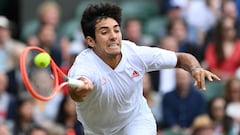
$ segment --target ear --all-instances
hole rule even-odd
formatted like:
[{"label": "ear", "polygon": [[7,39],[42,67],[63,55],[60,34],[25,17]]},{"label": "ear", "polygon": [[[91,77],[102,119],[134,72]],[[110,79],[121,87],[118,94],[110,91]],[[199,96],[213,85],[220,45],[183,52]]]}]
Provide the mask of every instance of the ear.
[{"label": "ear", "polygon": [[93,48],[94,47],[96,43],[94,39],[92,37],[88,36],[87,35],[86,41],[89,46]]}]

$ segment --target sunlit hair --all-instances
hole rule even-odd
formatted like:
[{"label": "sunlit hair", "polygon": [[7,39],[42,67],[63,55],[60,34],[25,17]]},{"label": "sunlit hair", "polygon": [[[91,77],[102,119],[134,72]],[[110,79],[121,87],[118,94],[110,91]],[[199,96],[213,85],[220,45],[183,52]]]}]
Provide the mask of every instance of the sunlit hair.
[{"label": "sunlit hair", "polygon": [[47,2],[43,2],[38,8],[38,11],[37,12],[39,17],[41,17],[45,14],[47,14],[49,8],[53,8],[56,9],[56,10],[60,16],[60,7],[58,3],[54,1],[45,1]]},{"label": "sunlit hair", "polygon": [[109,3],[100,3],[98,4],[90,4],[85,10],[82,16],[81,23],[82,30],[85,37],[89,36],[95,39],[95,34],[96,24],[103,19],[110,18],[114,19],[120,26],[121,24],[121,8],[117,5]]}]

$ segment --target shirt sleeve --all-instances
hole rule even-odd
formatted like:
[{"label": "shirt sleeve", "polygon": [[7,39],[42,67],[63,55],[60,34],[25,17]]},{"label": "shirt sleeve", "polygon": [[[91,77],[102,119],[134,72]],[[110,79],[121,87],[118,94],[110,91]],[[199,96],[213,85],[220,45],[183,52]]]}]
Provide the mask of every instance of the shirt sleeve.
[{"label": "shirt sleeve", "polygon": [[81,77],[83,77],[89,80],[94,81],[94,77],[93,77],[95,73],[92,68],[88,68],[93,66],[94,65],[90,66],[91,65],[87,62],[85,61],[88,61],[84,59],[79,57],[76,57],[76,60],[70,69],[68,73],[68,77],[71,78],[77,79]]},{"label": "shirt sleeve", "polygon": [[136,51],[141,59],[142,59],[146,66],[147,70],[147,71],[151,71],[163,69],[174,68],[176,66],[177,62],[177,57],[175,52],[163,49],[156,47],[140,46],[138,47],[137,45],[136,50]]}]

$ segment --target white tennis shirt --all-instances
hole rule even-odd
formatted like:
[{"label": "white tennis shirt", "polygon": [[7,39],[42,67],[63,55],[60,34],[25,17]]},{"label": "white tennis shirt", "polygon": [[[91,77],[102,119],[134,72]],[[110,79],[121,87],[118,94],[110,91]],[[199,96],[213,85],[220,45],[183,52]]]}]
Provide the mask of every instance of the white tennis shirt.
[{"label": "white tennis shirt", "polygon": [[94,90],[89,94],[83,102],[76,102],[76,108],[78,120],[82,122],[86,134],[103,134],[110,135],[115,133],[119,131],[136,117],[139,113],[140,110],[149,114],[150,110],[147,106],[147,103],[143,96],[143,88],[142,79],[145,72],[167,68],[173,68],[176,66],[177,60],[176,54],[173,52],[165,50],[159,48],[155,48],[146,46],[138,46],[132,42],[123,40],[121,50],[122,54],[122,58],[118,66],[114,69],[111,68],[106,64],[89,48],[83,51],[77,56],[75,61],[69,72],[69,77],[74,78],[85,77],[93,82],[94,86]]}]

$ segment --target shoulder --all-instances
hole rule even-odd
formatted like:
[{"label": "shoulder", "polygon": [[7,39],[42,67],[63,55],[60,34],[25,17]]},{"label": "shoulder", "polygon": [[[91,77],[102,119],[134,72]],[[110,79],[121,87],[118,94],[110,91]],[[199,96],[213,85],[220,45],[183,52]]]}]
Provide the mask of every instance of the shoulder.
[{"label": "shoulder", "polygon": [[164,93],[163,99],[166,100],[170,100],[174,97],[176,96],[176,90],[175,89],[171,91],[166,93],[165,95]]},{"label": "shoulder", "polygon": [[[191,86],[191,95],[192,95],[194,99],[198,99],[204,100],[204,98],[202,94],[200,92],[200,90],[199,90],[193,86]],[[197,100],[199,101],[201,100]]]},{"label": "shoulder", "polygon": [[135,43],[128,40],[122,40],[122,49],[125,50],[133,49],[133,50],[137,48],[138,47]]},{"label": "shoulder", "polygon": [[[89,61],[88,60],[91,54],[92,50],[89,48],[86,49],[80,52],[77,56],[75,60],[75,62],[85,61]],[[89,62],[91,62],[90,60]]]},{"label": "shoulder", "polygon": [[132,45],[136,46],[137,45],[133,42],[128,40],[122,40],[122,44],[127,45]]},{"label": "shoulder", "polygon": [[13,39],[11,40],[15,47],[16,46],[21,47],[25,47],[27,45],[22,42],[14,39]]}]

